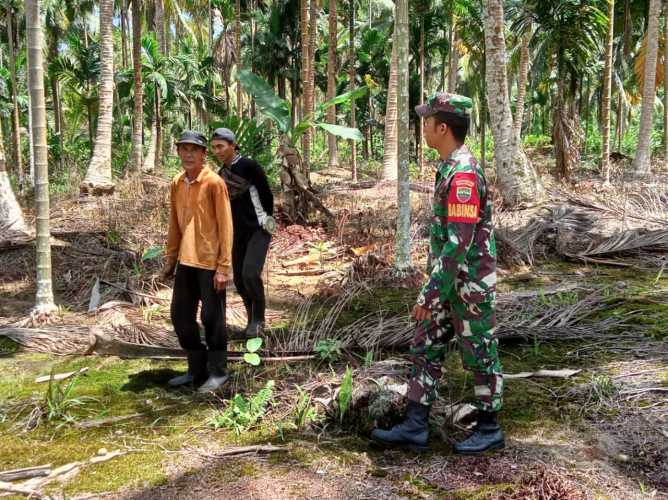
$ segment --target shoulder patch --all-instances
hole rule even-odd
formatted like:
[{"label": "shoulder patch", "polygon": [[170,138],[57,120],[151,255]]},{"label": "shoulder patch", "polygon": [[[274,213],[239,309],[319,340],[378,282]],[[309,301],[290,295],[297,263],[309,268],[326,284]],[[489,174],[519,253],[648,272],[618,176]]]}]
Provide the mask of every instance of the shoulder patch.
[{"label": "shoulder patch", "polygon": [[476,224],[480,219],[480,204],[479,195],[477,187],[477,177],[475,173],[471,172],[458,172],[454,176],[450,184],[448,196],[448,203],[447,210],[448,214],[447,221]]}]

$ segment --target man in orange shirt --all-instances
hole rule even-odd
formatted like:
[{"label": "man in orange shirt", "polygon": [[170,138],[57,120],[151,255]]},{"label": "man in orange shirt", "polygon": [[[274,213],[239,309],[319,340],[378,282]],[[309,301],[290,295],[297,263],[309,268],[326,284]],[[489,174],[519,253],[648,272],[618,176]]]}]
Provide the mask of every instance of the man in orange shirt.
[{"label": "man in orange shirt", "polygon": [[[171,186],[171,207],[165,265],[160,275],[165,279],[176,269],[171,309],[171,318],[181,346],[187,353],[188,373],[169,380],[171,387],[191,385],[200,392],[216,391],[227,381],[227,339],[225,319],[226,287],[231,278],[232,218],[227,188],[223,180],[205,165],[207,142],[205,136],[197,132],[185,131],[177,142],[177,150],[184,171],[174,177]],[[198,306],[201,301],[201,318],[205,331],[206,347],[202,342],[196,318]]]}]

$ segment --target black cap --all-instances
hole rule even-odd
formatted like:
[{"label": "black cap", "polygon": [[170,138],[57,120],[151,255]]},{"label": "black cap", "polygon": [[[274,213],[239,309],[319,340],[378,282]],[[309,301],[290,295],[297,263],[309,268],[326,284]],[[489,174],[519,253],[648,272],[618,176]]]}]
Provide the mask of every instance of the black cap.
[{"label": "black cap", "polygon": [[206,148],[207,146],[207,141],[206,137],[202,134],[195,131],[187,130],[181,133],[179,140],[175,142],[177,145],[186,144],[194,144]]},{"label": "black cap", "polygon": [[233,131],[228,128],[216,128],[213,133],[211,140],[224,140],[232,144],[236,143],[236,137]]}]

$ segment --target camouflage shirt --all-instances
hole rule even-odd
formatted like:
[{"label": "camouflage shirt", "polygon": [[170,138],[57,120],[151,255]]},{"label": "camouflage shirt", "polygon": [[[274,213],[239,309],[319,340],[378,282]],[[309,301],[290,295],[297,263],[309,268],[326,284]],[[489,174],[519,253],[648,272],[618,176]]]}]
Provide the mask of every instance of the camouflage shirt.
[{"label": "camouflage shirt", "polygon": [[494,301],[496,291],[496,248],[492,222],[493,205],[483,171],[465,144],[450,155],[448,159],[440,164],[436,175],[432,222],[430,226],[430,257],[429,280],[424,286],[416,303],[433,311],[443,302],[458,298],[465,303],[478,303]]}]

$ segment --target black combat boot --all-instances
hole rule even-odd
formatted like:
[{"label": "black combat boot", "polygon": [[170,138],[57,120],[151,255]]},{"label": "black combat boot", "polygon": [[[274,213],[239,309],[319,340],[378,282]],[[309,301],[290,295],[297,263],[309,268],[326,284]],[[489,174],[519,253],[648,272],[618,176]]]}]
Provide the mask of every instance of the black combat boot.
[{"label": "black combat boot", "polygon": [[253,302],[252,307],[252,314],[249,316],[250,320],[246,330],[246,338],[262,337],[264,331],[265,313],[266,306],[264,298]]},{"label": "black combat boot", "polygon": [[478,421],[473,433],[470,437],[463,441],[454,445],[454,452],[467,455],[477,455],[492,450],[504,449],[505,445],[504,434],[496,419],[497,412],[478,411]]},{"label": "black combat boot", "polygon": [[209,367],[209,376],[205,383],[199,387],[198,392],[203,393],[210,392],[214,392],[221,388],[229,379],[226,369],[227,353],[226,351],[209,351],[208,355]]},{"label": "black combat boot", "polygon": [[177,387],[194,384],[195,387],[205,381],[208,375],[207,370],[207,353],[205,350],[197,351],[188,350],[190,351],[186,351],[188,366],[188,371],[184,374],[173,378],[168,381],[168,384],[173,387]]},{"label": "black combat boot", "polygon": [[374,429],[371,434],[371,438],[378,443],[388,446],[395,446],[409,449],[419,453],[427,450],[428,432],[428,420],[431,407],[410,401],[409,400],[406,413],[406,420],[389,430]]}]

